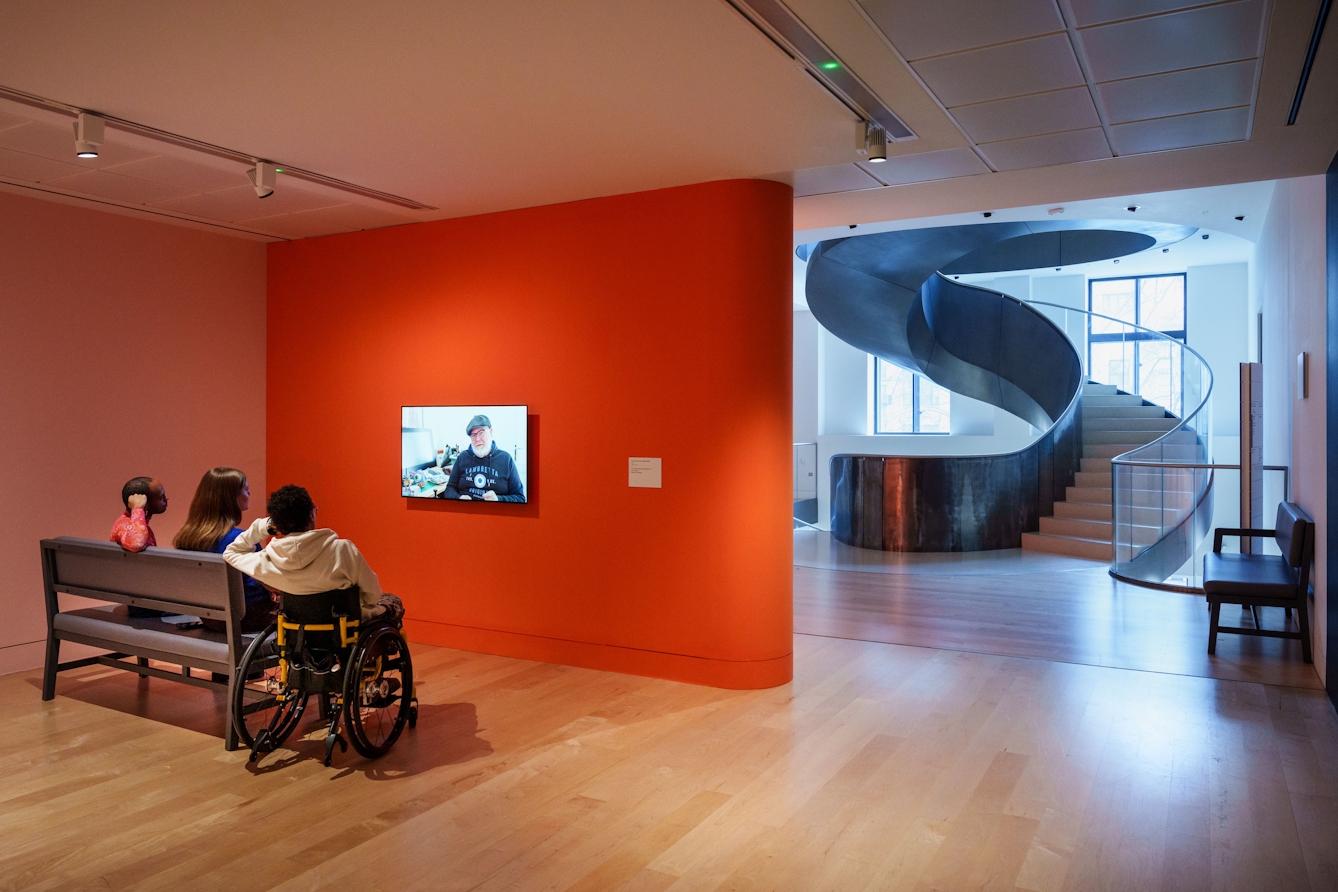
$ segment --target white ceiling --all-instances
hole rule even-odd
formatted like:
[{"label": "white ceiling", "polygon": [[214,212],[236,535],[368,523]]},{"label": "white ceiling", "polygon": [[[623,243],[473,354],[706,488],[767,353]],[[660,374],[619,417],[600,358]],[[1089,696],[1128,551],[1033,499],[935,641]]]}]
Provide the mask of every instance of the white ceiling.
[{"label": "white ceiling", "polygon": [[[981,211],[857,225],[854,229],[846,226],[795,232],[795,245],[837,238],[885,232],[960,225],[1059,219],[1086,220],[1146,220],[1192,226],[1199,230],[1193,236],[1171,246],[1164,252],[1158,248],[1114,260],[1028,271],[1037,278],[1065,275],[1110,276],[1180,272],[1191,266],[1249,262],[1273,196],[1274,182],[1268,181],[1156,193],[1132,194],[1049,206],[1041,205],[994,210],[987,219]],[[806,264],[796,257],[794,263],[794,308],[807,309],[805,286]],[[979,284],[991,282],[1001,274],[961,275],[963,281]],[[1059,207],[1059,214],[1049,213]]]},{"label": "white ceiling", "polygon": [[364,194],[282,175],[273,197],[257,200],[239,162],[109,126],[102,158],[74,159],[69,112],[0,101],[0,188],[25,189],[259,238],[296,238],[737,177],[783,179],[796,185],[796,226],[809,228],[1015,203],[1049,194],[1059,199],[1317,173],[1338,148],[1338,75],[1332,38],[1322,48],[1298,126],[1282,126],[1320,0],[785,0],[792,12],[916,132],[917,139],[893,144],[886,164],[863,164],[855,152],[852,114],[723,0],[599,1],[547,4],[288,2],[86,4],[67,0],[10,0],[0,5],[0,85],[421,203],[417,211]]}]

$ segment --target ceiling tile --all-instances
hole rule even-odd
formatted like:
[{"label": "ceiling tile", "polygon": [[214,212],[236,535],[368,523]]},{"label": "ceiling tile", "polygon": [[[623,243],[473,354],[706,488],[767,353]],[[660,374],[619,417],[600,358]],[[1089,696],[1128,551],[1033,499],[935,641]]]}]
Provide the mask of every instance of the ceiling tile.
[{"label": "ceiling tile", "polygon": [[1118,125],[1111,128],[1117,150],[1122,154],[1135,154],[1219,143],[1246,139],[1249,114],[1248,108],[1234,108]]},{"label": "ceiling tile", "polygon": [[58,161],[73,163],[84,169],[97,169],[111,165],[150,157],[152,153],[117,145],[113,131],[107,130],[109,141],[100,146],[98,159],[78,159],[75,154],[74,134],[72,126],[64,128],[39,122],[28,122],[21,126],[0,130],[0,147]]},{"label": "ceiling tile", "polygon": [[1111,123],[1120,123],[1251,104],[1256,60],[1223,65],[1192,69],[1100,84],[1097,88]]},{"label": "ceiling tile", "polygon": [[274,193],[265,199],[259,199],[250,185],[203,194],[157,202],[153,204],[161,208],[207,219],[231,222],[336,205],[346,202],[296,188],[281,177]]},{"label": "ceiling tile", "polygon": [[989,169],[970,148],[963,147],[922,153],[895,156],[882,163],[876,164],[862,162],[858,165],[889,185],[907,184],[989,173]]},{"label": "ceiling tile", "polygon": [[1164,13],[1192,7],[1207,5],[1218,0],[1071,0],[1071,6],[1079,27]]},{"label": "ceiling tile", "polygon": [[166,155],[161,155],[145,159],[111,166],[104,169],[117,174],[175,187],[189,193],[199,193],[217,191],[241,185],[249,185],[246,175],[246,168],[238,164],[232,172]]},{"label": "ceiling tile", "polygon": [[794,193],[796,197],[850,191],[879,187],[883,184],[872,177],[855,164],[842,164],[831,166],[798,170],[794,172]]},{"label": "ceiling tile", "polygon": [[417,218],[379,208],[350,203],[306,212],[313,216],[353,230],[372,229],[418,222]]},{"label": "ceiling tile", "polygon": [[1066,33],[925,60],[913,66],[943,104],[950,107],[1083,85],[1085,81],[1074,56]]},{"label": "ceiling tile", "polygon": [[38,183],[86,171],[75,165],[47,159],[36,156],[0,148],[0,178],[32,183]]},{"label": "ceiling tile", "polygon": [[909,60],[1009,42],[1065,29],[1053,0],[861,0],[860,4],[902,55]]},{"label": "ceiling tile", "polygon": [[352,229],[321,218],[309,211],[236,221],[238,226],[248,229],[291,239],[296,239],[348,232]]},{"label": "ceiling tile", "polygon": [[145,181],[100,170],[94,170],[47,181],[53,187],[108,199],[122,204],[142,205],[190,194],[185,190],[162,184]]},{"label": "ceiling tile", "polygon": [[1262,23],[1262,0],[1239,0],[1231,3],[1081,30],[1080,35],[1094,78],[1099,82],[1254,58],[1257,54]]},{"label": "ceiling tile", "polygon": [[1061,131],[1087,128],[1101,125],[1087,87],[1083,87],[954,108],[949,111],[971,138],[978,143],[991,142]]},{"label": "ceiling tile", "polygon": [[0,130],[6,129],[26,123],[30,123],[27,119],[0,111]]},{"label": "ceiling tile", "polygon": [[1103,132],[1099,127],[1086,130],[1072,131],[982,145],[980,149],[998,170],[1007,170],[1047,166],[1108,158],[1112,156]]}]

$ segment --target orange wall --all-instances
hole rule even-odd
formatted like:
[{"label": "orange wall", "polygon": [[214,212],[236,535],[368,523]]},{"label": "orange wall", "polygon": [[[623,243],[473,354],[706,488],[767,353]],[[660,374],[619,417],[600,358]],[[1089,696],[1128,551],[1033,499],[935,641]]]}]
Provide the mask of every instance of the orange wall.
[{"label": "orange wall", "polygon": [[169,512],[152,523],[160,543],[167,544],[183,520],[196,483],[207,468],[222,464],[247,470],[255,491],[264,492],[265,302],[265,245],[59,203],[0,193],[0,441],[4,511],[0,511],[0,674],[41,665],[46,632],[37,541],[62,534],[105,538],[121,506],[119,489],[128,478],[141,474],[160,476],[169,495]]},{"label": "orange wall", "polygon": [[[359,544],[387,590],[404,597],[412,640],[468,649],[729,687],[766,687],[791,678],[791,189],[768,181],[729,181],[273,245],[269,249],[268,468],[274,485],[297,481],[311,488],[323,522]],[[400,406],[405,405],[528,404],[530,415],[529,505],[407,501],[399,496]],[[663,458],[663,489],[629,489],[626,460],[634,455]]]}]

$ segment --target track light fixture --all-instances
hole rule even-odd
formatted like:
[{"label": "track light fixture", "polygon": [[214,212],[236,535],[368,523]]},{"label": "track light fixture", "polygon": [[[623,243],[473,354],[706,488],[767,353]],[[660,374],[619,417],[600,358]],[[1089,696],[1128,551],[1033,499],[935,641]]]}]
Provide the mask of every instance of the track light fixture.
[{"label": "track light fixture", "polygon": [[868,129],[868,159],[870,163],[878,163],[887,161],[886,132],[882,127],[873,127]]},{"label": "track light fixture", "polygon": [[856,123],[856,153],[867,158],[868,162],[882,162],[886,160],[886,144],[887,140],[886,131],[880,126],[862,120]]},{"label": "track light fixture", "polygon": [[258,197],[262,199],[271,195],[274,191],[275,181],[278,170],[275,165],[262,161],[257,161],[254,168],[248,170],[247,175]]},{"label": "track light fixture", "polygon": [[74,125],[76,155],[80,158],[98,158],[100,145],[104,142],[105,130],[105,121],[101,118],[85,112],[81,112],[77,116]]}]

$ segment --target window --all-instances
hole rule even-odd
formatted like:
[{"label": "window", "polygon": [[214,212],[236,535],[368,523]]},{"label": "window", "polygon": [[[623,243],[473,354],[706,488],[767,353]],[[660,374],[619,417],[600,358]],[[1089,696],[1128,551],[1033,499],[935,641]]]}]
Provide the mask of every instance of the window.
[{"label": "window", "polygon": [[[1181,353],[1149,333],[1133,330],[1108,319],[1089,317],[1089,377],[1097,383],[1112,384],[1127,392],[1137,394],[1178,414],[1182,412],[1183,389]],[[1186,338],[1185,313],[1185,274],[1093,280],[1089,281],[1089,306],[1092,312],[1157,331],[1182,341]]]},{"label": "window", "polygon": [[875,434],[909,433],[948,434],[950,430],[950,391],[914,373],[881,359],[875,359]]}]

